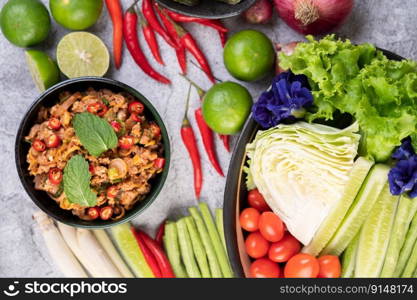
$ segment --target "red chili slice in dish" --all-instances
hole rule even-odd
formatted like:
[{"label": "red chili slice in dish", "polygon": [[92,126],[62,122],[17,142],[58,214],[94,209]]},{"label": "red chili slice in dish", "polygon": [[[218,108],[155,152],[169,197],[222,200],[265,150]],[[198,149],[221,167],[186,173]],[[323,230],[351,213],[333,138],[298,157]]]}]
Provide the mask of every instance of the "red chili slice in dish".
[{"label": "red chili slice in dish", "polygon": [[93,114],[95,114],[101,117],[102,116],[104,116],[108,110],[107,106],[104,103],[100,102],[96,102],[89,104],[87,107],[87,111]]},{"label": "red chili slice in dish", "polygon": [[131,119],[136,122],[142,122],[143,120],[140,116],[134,113],[131,114]]},{"label": "red chili slice in dish", "polygon": [[101,207],[100,213],[100,217],[102,220],[106,220],[110,219],[113,214],[113,208],[110,206],[106,206],[102,208]]},{"label": "red chili slice in dish", "polygon": [[54,117],[53,117],[49,119],[48,124],[47,126],[52,130],[56,130],[60,129],[61,125],[61,123],[59,119]]},{"label": "red chili slice in dish", "polygon": [[110,186],[107,190],[107,197],[110,198],[115,198],[117,195],[119,190],[118,189],[116,186]]},{"label": "red chili slice in dish", "polygon": [[157,158],[154,163],[154,166],[159,169],[162,169],[164,167],[165,163],[165,159],[163,158]]},{"label": "red chili slice in dish", "polygon": [[119,147],[123,149],[130,149],[134,144],[134,137],[126,135],[126,136],[121,137],[119,140]]},{"label": "red chili slice in dish", "polygon": [[110,124],[116,133],[119,133],[121,131],[122,127],[122,125],[117,121],[111,121]]},{"label": "red chili slice in dish", "polygon": [[51,168],[48,173],[48,177],[50,182],[55,185],[57,185],[61,183],[63,177],[63,173],[61,169],[57,168]]},{"label": "red chili slice in dish", "polygon": [[59,146],[61,141],[61,140],[58,135],[54,134],[53,134],[47,138],[45,142],[47,148],[55,148]]},{"label": "red chili slice in dish", "polygon": [[90,207],[87,211],[88,216],[93,220],[97,219],[100,215],[100,209],[97,207]]},{"label": "red chili slice in dish", "polygon": [[144,106],[141,102],[137,101],[133,101],[135,102],[131,102],[128,106],[128,109],[131,114],[139,114],[143,113],[145,107]]},{"label": "red chili slice in dish", "polygon": [[32,146],[36,151],[41,152],[42,152],[46,150],[46,146],[44,142],[43,141],[39,139],[35,139],[32,144]]}]

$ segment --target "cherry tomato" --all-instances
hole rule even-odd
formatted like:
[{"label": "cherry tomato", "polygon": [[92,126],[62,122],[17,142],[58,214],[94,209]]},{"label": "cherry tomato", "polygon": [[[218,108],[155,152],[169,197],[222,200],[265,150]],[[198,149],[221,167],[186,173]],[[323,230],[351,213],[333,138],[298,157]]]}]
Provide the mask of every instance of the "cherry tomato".
[{"label": "cherry tomato", "polygon": [[134,113],[131,114],[131,119],[136,122],[140,123],[143,122],[143,118],[138,115]]},{"label": "cherry tomato", "polygon": [[151,132],[152,130],[153,135],[157,137],[160,136],[161,132],[161,130],[159,126],[154,122],[150,122],[149,127],[150,125]]},{"label": "cherry tomato", "polygon": [[272,212],[263,212],[260,217],[259,220],[259,228],[260,232],[266,240],[270,241],[271,242],[276,242],[280,241],[283,237],[285,232],[284,225],[280,218],[275,214]]},{"label": "cherry tomato", "polygon": [[107,106],[102,102],[96,102],[89,104],[87,107],[87,111],[93,114],[95,114],[99,116],[104,116],[108,110]]},{"label": "cherry tomato", "polygon": [[61,142],[61,140],[58,135],[54,134],[52,134],[46,139],[45,143],[47,148],[55,148],[59,146]]},{"label": "cherry tomato", "polygon": [[118,186],[110,186],[107,190],[107,197],[110,198],[115,198],[117,195],[119,191],[120,190],[116,187]]},{"label": "cherry tomato", "polygon": [[260,213],[254,208],[250,207],[251,208],[247,208],[242,211],[239,218],[241,227],[247,231],[252,232],[257,231],[259,228],[258,224],[259,224]]},{"label": "cherry tomato", "polygon": [[318,260],[320,268],[318,276],[320,278],[339,278],[341,274],[341,266],[340,261],[338,257],[333,255],[327,255],[320,257]]},{"label": "cherry tomato", "polygon": [[57,168],[51,168],[48,173],[48,177],[50,182],[55,185],[57,185],[61,183],[63,177],[63,173],[61,169]]},{"label": "cherry tomato", "polygon": [[130,149],[134,144],[134,137],[126,135],[126,136],[121,137],[119,140],[119,147],[123,149]]},{"label": "cherry tomato", "polygon": [[59,119],[54,117],[53,117],[49,119],[48,124],[47,126],[52,130],[56,130],[60,129],[61,125],[61,123]]},{"label": "cherry tomato", "polygon": [[110,206],[106,206],[100,209],[100,218],[103,220],[108,220],[113,214],[113,208]]},{"label": "cherry tomato", "polygon": [[249,272],[250,272],[250,277],[253,278],[279,278],[280,274],[280,269],[278,264],[266,258],[261,258],[256,260],[251,264]]},{"label": "cherry tomato", "polygon": [[131,102],[128,106],[128,109],[131,114],[141,114],[144,110],[145,107],[144,106],[141,102],[137,101],[133,101],[135,102]]},{"label": "cherry tomato", "polygon": [[314,257],[308,254],[300,253],[293,256],[287,263],[285,267],[284,272],[285,278],[317,278],[319,271],[319,264],[318,260]]},{"label": "cherry tomato", "polygon": [[286,233],[283,238],[279,241],[271,244],[268,254],[269,259],[275,262],[279,263],[286,262],[293,256],[299,252],[301,248],[301,246],[298,240],[294,238],[290,233]]},{"label": "cherry tomato", "polygon": [[255,258],[260,258],[266,255],[268,251],[269,247],[269,242],[258,232],[252,232],[254,233],[250,233],[246,239],[245,244],[247,254],[251,257],[257,259]]},{"label": "cherry tomato", "polygon": [[165,159],[163,158],[157,158],[154,163],[154,166],[159,169],[162,169],[164,167],[165,163]]},{"label": "cherry tomato", "polygon": [[43,141],[39,139],[35,139],[32,144],[32,146],[36,151],[41,152],[42,152],[46,150],[46,146],[44,142]]},{"label": "cherry tomato", "polygon": [[111,121],[110,124],[116,133],[119,133],[121,131],[122,127],[122,125],[117,121]]},{"label": "cherry tomato", "polygon": [[248,205],[256,209],[261,212],[268,211],[270,211],[271,210],[262,195],[258,190],[259,189],[255,189],[248,192]]},{"label": "cherry tomato", "polygon": [[87,211],[88,216],[93,220],[97,219],[100,215],[100,209],[97,207],[90,207]]}]

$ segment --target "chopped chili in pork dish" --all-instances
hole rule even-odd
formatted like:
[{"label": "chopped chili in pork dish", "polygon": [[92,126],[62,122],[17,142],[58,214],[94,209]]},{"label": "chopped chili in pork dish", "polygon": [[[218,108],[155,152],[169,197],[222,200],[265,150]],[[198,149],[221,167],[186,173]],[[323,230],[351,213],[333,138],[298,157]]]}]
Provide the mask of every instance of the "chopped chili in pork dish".
[{"label": "chopped chili in pork dish", "polygon": [[143,200],[151,188],[150,180],[163,170],[165,162],[160,128],[156,123],[146,118],[144,105],[132,96],[125,93],[115,93],[105,89],[99,90],[89,89],[85,92],[70,93],[66,91],[60,95],[59,103],[49,108],[44,107],[40,109],[37,122],[31,129],[26,139],[31,145],[27,158],[29,172],[34,178],[35,189],[47,192],[63,210],[71,210],[73,214],[84,220],[103,219],[119,219],[139,201]]}]

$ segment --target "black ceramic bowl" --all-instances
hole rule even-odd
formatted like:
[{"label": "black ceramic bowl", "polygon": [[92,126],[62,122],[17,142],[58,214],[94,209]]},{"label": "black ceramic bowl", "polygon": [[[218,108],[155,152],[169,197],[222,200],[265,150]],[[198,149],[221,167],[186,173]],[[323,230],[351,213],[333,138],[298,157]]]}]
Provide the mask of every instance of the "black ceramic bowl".
[{"label": "black ceramic bowl", "polygon": [[[250,259],[245,250],[244,241],[244,233],[241,228],[239,222],[239,215],[241,210],[247,206],[247,192],[243,171],[243,167],[246,161],[246,145],[252,141],[260,128],[250,116],[245,125],[239,137],[232,156],[227,177],[224,198],[224,228],[228,253],[231,264],[236,276],[241,277],[248,277],[250,263]],[[389,59],[400,60],[404,58],[386,50],[380,49]]]},{"label": "black ceramic bowl", "polygon": [[212,19],[218,19],[231,17],[236,16],[240,14],[251,6],[256,0],[243,0],[239,3],[235,5],[230,5],[222,2],[218,2],[215,0],[201,0],[201,3],[195,6],[189,6],[176,2],[173,0],[157,0],[160,4],[173,11],[187,15],[197,17]]},{"label": "black ceramic bowl", "polygon": [[[20,179],[24,188],[34,203],[48,215],[56,220],[71,226],[89,228],[104,228],[129,221],[144,211],[156,198],[163,186],[168,173],[170,162],[170,144],[166,128],[160,116],[152,104],[144,96],[134,89],[120,82],[110,79],[94,77],[83,77],[64,81],[52,87],[40,95],[31,105],[22,120],[18,130],[15,145],[15,155],[16,165]],[[104,221],[100,220],[88,221],[84,221],[73,215],[70,211],[61,209],[53,199],[45,192],[34,189],[33,176],[29,175],[26,159],[30,144],[24,141],[24,137],[27,136],[31,128],[35,123],[38,111],[42,106],[49,107],[57,103],[59,93],[66,91],[74,92],[79,91],[84,91],[90,87],[96,89],[106,88],[114,92],[126,92],[135,97],[143,103],[145,107],[145,115],[149,120],[153,120],[160,126],[166,162],[163,172],[157,175],[151,182],[152,187],[150,192],[143,201],[136,203],[132,209],[126,212],[124,217],[116,221],[112,220]]]}]

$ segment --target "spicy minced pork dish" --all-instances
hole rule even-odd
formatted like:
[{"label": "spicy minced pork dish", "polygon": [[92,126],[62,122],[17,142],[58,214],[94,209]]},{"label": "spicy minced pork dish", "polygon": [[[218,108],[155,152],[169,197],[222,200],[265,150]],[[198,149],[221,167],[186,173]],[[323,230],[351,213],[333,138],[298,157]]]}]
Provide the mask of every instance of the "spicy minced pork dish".
[{"label": "spicy minced pork dish", "polygon": [[37,121],[25,138],[31,145],[27,158],[29,173],[34,176],[35,189],[47,192],[62,209],[71,210],[73,214],[84,220],[93,220],[99,218],[103,220],[119,219],[139,201],[143,200],[150,191],[152,178],[162,171],[165,163],[160,127],[153,121],[148,120],[144,113],[145,108],[143,104],[132,96],[125,93],[115,93],[106,89],[99,90],[89,89],[84,92],[65,92],[59,95],[59,103],[49,108],[45,107],[40,109]]}]

